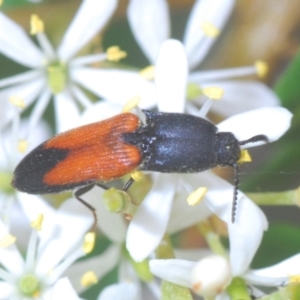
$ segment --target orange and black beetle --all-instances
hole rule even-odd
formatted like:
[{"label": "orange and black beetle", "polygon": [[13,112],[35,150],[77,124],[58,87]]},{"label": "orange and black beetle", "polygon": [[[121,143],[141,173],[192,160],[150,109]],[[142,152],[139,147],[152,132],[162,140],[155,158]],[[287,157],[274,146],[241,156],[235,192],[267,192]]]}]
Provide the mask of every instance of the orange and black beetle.
[{"label": "orange and black beetle", "polygon": [[[147,120],[144,125],[134,113],[122,113],[106,120],[73,129],[53,137],[36,148],[23,159],[15,169],[12,185],[18,190],[32,194],[58,193],[76,188],[75,197],[94,211],[90,205],[79,197],[95,185],[106,188],[102,183],[119,178],[137,169],[142,170],[170,173],[194,173],[220,166],[232,166],[235,170],[235,187],[232,219],[234,223],[235,206],[238,184],[238,163],[241,153],[240,146],[248,143],[260,141],[269,141],[265,135],[257,135],[245,141],[238,141],[231,132],[218,132],[216,126],[203,118],[185,114],[155,112],[143,110]],[[122,189],[127,190],[133,182],[132,177]]]}]

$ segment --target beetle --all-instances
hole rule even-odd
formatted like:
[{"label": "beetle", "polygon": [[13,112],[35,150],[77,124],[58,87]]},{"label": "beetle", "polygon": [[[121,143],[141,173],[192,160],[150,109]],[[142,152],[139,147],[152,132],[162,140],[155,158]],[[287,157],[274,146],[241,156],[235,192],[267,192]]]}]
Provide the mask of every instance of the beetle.
[{"label": "beetle", "polygon": [[[142,110],[145,117],[145,123],[138,116],[130,112],[122,113],[108,119],[73,129],[57,135],[41,144],[26,156],[22,160],[15,169],[12,184],[16,189],[31,194],[38,194],[57,193],[75,189],[75,197],[93,212],[95,224],[97,220],[95,209],[80,197],[95,185],[108,189],[104,183],[121,177],[135,170],[152,171],[167,173],[196,173],[219,166],[232,166],[235,171],[235,179],[232,210],[232,222],[236,221],[235,216],[239,179],[239,166],[238,161],[241,155],[241,145],[261,141],[268,142],[268,138],[264,135],[257,135],[245,141],[238,141],[232,132],[219,132],[214,124],[202,118],[188,114],[157,112]],[[132,176],[121,190],[127,191],[134,181]]]}]

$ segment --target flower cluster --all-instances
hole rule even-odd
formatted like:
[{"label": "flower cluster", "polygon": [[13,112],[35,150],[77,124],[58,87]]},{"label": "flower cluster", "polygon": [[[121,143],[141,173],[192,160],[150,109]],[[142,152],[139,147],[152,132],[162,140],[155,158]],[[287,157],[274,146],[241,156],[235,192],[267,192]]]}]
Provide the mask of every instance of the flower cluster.
[{"label": "flower cluster", "polygon": [[[242,80],[236,77],[263,76],[267,65],[259,60],[252,66],[229,69],[203,71],[198,69],[230,17],[235,4],[235,0],[196,0],[191,10],[182,41],[171,38],[169,7],[165,0],[129,0],[126,16],[135,39],[151,65],[140,71],[118,63],[128,54],[113,44],[104,52],[89,53],[83,56],[80,52],[99,31],[103,31],[119,4],[117,0],[83,0],[58,47],[54,48],[45,33],[43,21],[36,15],[31,16],[31,37],[16,23],[0,11],[0,53],[26,68],[23,73],[0,79],[0,207],[0,299],[76,299],[92,285],[99,281],[112,270],[117,270],[117,281],[98,292],[98,300],[115,299],[159,299],[165,294],[172,298],[178,293],[184,293],[181,299],[191,299],[190,290],[208,298],[228,299],[238,279],[244,284],[244,291],[249,298],[248,285],[255,296],[264,294],[256,286],[278,286],[288,283],[291,275],[297,275],[298,254],[276,265],[258,270],[249,269],[269,222],[262,210],[242,192],[238,191],[238,203],[235,224],[231,220],[234,187],[211,171],[194,174],[177,174],[149,173],[137,182],[128,193],[133,200],[129,202],[118,194],[109,197],[107,191],[96,186],[81,197],[96,209],[98,230],[109,241],[106,249],[86,258],[92,247],[87,235],[93,223],[92,213],[69,193],[56,197],[25,194],[14,190],[10,184],[15,167],[24,156],[50,136],[50,128],[43,117],[50,102],[54,105],[54,120],[57,133],[78,126],[106,119],[121,112],[128,100],[139,98],[139,105],[131,109],[142,119],[144,115],[140,108],[155,109],[162,112],[188,113],[207,119],[209,111],[219,115],[224,120],[216,125],[219,132],[232,132],[240,142],[256,135],[266,135],[270,142],[276,141],[289,129],[292,116],[288,110],[279,106],[279,101],[271,89],[257,80]],[[199,228],[211,249],[174,249],[169,237],[193,226]],[[227,233],[230,246],[226,251],[210,222],[217,217]],[[192,194],[198,205],[190,206],[186,201]],[[114,196],[122,203],[112,203]],[[27,253],[23,259],[21,252]]]}]

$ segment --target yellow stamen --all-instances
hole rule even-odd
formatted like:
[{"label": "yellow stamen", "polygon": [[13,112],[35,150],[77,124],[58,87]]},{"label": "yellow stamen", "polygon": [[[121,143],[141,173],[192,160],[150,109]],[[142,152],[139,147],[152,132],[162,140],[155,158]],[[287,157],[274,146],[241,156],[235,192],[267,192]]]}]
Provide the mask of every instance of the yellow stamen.
[{"label": "yellow stamen", "polygon": [[132,178],[136,181],[140,181],[143,177],[144,176],[143,172],[139,171],[134,171],[130,174]]},{"label": "yellow stamen", "polygon": [[131,98],[124,106],[122,110],[123,113],[131,111],[133,109],[138,106],[138,105],[140,101],[141,100],[139,96],[134,96],[136,97]]},{"label": "yellow stamen", "polygon": [[32,16],[31,14],[30,26],[31,24],[30,34],[32,35],[36,35],[36,34],[44,32],[44,24],[42,20],[37,16],[39,15],[34,14]]},{"label": "yellow stamen", "polygon": [[33,295],[34,300],[35,298],[39,298],[41,294],[41,292],[40,291],[36,291]]},{"label": "yellow stamen", "polygon": [[13,95],[9,97],[9,101],[15,106],[19,108],[24,108],[25,106],[25,102],[22,97],[21,97],[17,95]]},{"label": "yellow stamen", "polygon": [[257,72],[257,76],[260,78],[265,78],[269,71],[269,67],[267,63],[263,61],[259,60],[255,62],[255,65],[254,63]]},{"label": "yellow stamen", "polygon": [[154,79],[155,71],[155,67],[153,65],[149,65],[151,66],[148,66],[141,70],[139,73],[141,77],[147,80],[152,80]]},{"label": "yellow stamen", "polygon": [[96,275],[93,271],[89,271],[85,273],[84,274],[81,279],[81,284],[83,287],[87,287],[97,283],[98,281],[98,279]]},{"label": "yellow stamen", "polygon": [[249,150],[244,149],[242,150],[241,151],[241,156],[239,160],[238,159],[238,163],[240,163],[251,162],[252,160],[251,156],[248,151]]},{"label": "yellow stamen", "polygon": [[4,248],[8,247],[13,244],[15,243],[16,239],[16,237],[10,234],[6,234],[5,236],[0,239],[0,248]]},{"label": "yellow stamen", "polygon": [[212,23],[208,22],[202,22],[201,27],[205,35],[209,37],[213,38],[217,37],[220,33],[220,30],[215,27]]},{"label": "yellow stamen", "polygon": [[0,6],[4,3],[2,2],[4,1],[0,0]]},{"label": "yellow stamen", "polygon": [[187,201],[190,206],[194,206],[200,203],[204,197],[207,192],[207,187],[201,187],[199,188],[193,192],[188,196]]},{"label": "yellow stamen", "polygon": [[106,52],[107,54],[107,60],[117,62],[121,59],[125,58],[127,55],[128,54],[124,51],[120,50],[119,46],[111,46],[113,47],[109,47]]},{"label": "yellow stamen", "polygon": [[218,87],[205,87],[207,88],[203,88],[202,91],[204,95],[213,100],[218,100],[223,97],[224,93],[224,90]]},{"label": "yellow stamen", "polygon": [[30,224],[32,228],[38,230],[36,231],[40,231],[42,228],[42,224],[44,219],[44,215],[42,214],[40,214],[35,220],[30,223],[32,224]]},{"label": "yellow stamen", "polygon": [[84,240],[83,251],[87,254],[91,252],[94,248],[95,244],[96,236],[95,232],[87,232],[89,233],[85,234]]},{"label": "yellow stamen", "polygon": [[28,147],[28,141],[24,140],[19,140],[18,143],[18,151],[21,153],[25,153]]},{"label": "yellow stamen", "polygon": [[299,283],[300,281],[300,275],[298,274],[296,275],[291,275],[287,276],[289,277],[289,282],[292,283]]}]

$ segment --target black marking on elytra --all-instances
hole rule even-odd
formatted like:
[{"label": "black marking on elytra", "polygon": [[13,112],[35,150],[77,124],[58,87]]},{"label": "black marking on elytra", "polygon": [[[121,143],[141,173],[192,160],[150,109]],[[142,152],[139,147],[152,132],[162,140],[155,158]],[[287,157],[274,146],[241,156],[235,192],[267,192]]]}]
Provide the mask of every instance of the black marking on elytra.
[{"label": "black marking on elytra", "polygon": [[[45,175],[51,170],[60,162],[64,160],[69,154],[69,150],[65,149],[51,148],[46,148],[44,143],[39,146],[26,156],[24,158],[19,164],[16,169],[14,173],[14,178],[12,184],[14,187],[21,191],[32,194],[37,194],[56,193],[64,191],[69,190],[75,187],[78,187],[78,183],[74,183],[66,185],[49,185],[45,184],[43,180]],[[82,183],[83,185],[86,183]]]}]

